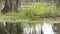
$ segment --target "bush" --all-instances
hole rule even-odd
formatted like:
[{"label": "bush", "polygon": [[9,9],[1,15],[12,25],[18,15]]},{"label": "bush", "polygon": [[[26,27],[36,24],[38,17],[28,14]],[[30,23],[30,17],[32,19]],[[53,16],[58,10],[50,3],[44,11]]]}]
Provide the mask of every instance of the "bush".
[{"label": "bush", "polygon": [[[55,12],[55,8],[51,6],[46,5],[48,4],[41,3],[43,4],[38,5],[40,4],[35,4],[30,6],[24,11],[24,15],[28,15],[26,16],[31,17],[29,16],[38,18],[41,17],[38,15],[43,15],[50,16],[54,14]],[[35,15],[36,16],[34,16],[34,15]]]},{"label": "bush", "polygon": [[[39,17],[39,16],[37,16],[38,15],[44,14],[45,4],[41,4],[41,5],[35,4],[28,7],[28,8],[21,12],[25,12],[23,13],[24,15],[30,18],[30,17]],[[35,16],[36,15],[36,16]]]}]

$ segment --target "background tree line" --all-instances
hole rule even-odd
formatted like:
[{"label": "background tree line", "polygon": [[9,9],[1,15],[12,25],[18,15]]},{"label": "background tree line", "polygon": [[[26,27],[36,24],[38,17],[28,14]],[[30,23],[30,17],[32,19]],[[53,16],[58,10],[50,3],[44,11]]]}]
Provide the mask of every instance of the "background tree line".
[{"label": "background tree line", "polygon": [[[21,3],[27,2],[29,1],[25,0],[27,1],[21,0],[0,0],[0,2],[3,1],[5,1],[5,3],[4,7],[1,12],[4,13],[13,11],[18,12],[20,12],[18,10],[19,6],[21,10]],[[56,7],[59,7],[60,5],[60,0],[54,0],[52,1],[56,2]],[[35,3],[36,0],[33,0]],[[43,1],[48,1],[46,0],[42,0]],[[41,0],[37,0],[37,1],[41,1]],[[32,2],[32,0],[29,0],[30,1]],[[50,1],[51,0],[49,0],[49,1]],[[21,1],[22,1],[23,2],[21,2]]]}]

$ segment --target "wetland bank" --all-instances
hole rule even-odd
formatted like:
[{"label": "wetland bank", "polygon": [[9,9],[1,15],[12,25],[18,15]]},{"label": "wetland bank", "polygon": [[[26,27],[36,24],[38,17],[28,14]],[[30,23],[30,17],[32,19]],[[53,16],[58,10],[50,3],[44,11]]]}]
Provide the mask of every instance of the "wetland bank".
[{"label": "wetland bank", "polygon": [[0,34],[60,34],[60,0],[0,0]]}]

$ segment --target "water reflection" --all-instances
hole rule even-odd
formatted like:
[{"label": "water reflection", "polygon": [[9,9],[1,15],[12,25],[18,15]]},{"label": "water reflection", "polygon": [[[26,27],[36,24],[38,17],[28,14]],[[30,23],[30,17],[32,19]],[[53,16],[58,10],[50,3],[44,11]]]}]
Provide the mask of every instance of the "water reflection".
[{"label": "water reflection", "polygon": [[36,24],[34,28],[33,26],[31,27],[28,25],[30,24],[26,24],[24,28],[23,29],[23,34],[41,34],[41,29],[40,24]]},{"label": "water reflection", "polygon": [[25,26],[23,29],[23,34],[29,34],[30,32],[29,24],[25,24],[24,26]]},{"label": "water reflection", "polygon": [[42,28],[43,33],[46,34],[54,34],[53,29],[51,24],[45,23],[44,24]]},{"label": "water reflection", "polygon": [[[25,24],[25,27],[23,29],[23,34],[41,34],[41,28],[40,24],[36,24],[34,27],[30,27],[29,24]],[[45,23],[44,24],[42,27],[42,30],[43,34],[54,34],[53,29],[51,24]]]},{"label": "water reflection", "polygon": [[41,28],[40,24],[36,24],[35,29],[36,27],[36,34],[41,34]]}]

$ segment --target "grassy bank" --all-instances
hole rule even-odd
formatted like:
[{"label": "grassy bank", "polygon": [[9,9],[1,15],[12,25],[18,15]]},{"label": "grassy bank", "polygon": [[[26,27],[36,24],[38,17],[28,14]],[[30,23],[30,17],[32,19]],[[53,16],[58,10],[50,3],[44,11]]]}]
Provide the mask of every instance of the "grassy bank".
[{"label": "grassy bank", "polygon": [[[53,22],[59,22],[60,21],[60,17],[57,16],[60,16],[60,9],[56,9],[55,7],[50,6],[47,4],[42,3],[41,5],[35,4],[34,5],[28,6],[28,8],[25,9],[22,9],[19,13],[17,13],[13,11],[8,13],[5,13],[5,14],[0,14],[0,22],[39,22],[42,21],[43,22],[43,21],[46,22],[47,21],[48,22],[50,20],[52,24],[52,20]],[[56,18],[54,18],[56,14]],[[45,18],[45,17],[48,17],[48,18]],[[42,17],[41,19],[40,17]],[[52,19],[51,17],[53,17]],[[44,19],[46,19],[45,21]],[[51,18],[51,19],[50,18]]]}]

